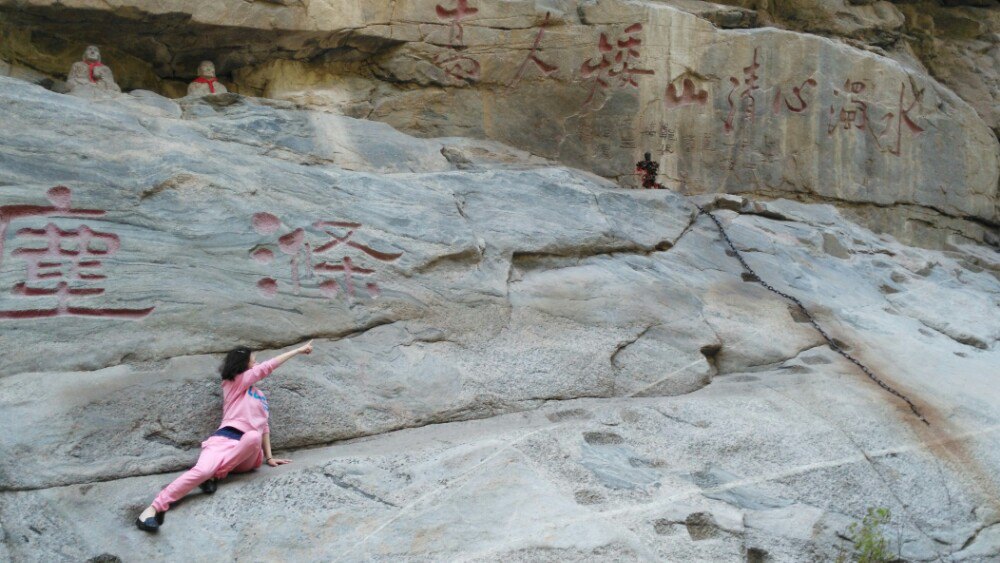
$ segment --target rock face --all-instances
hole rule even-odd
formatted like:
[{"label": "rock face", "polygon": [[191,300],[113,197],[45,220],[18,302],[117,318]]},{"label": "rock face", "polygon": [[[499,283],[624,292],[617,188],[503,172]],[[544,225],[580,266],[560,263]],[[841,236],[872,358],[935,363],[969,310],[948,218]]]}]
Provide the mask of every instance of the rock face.
[{"label": "rock face", "polygon": [[759,19],[794,30],[846,39],[856,45],[869,47],[903,62],[923,68],[973,106],[982,118],[994,131],[1000,134],[1000,76],[996,71],[1000,57],[1000,3],[995,0],[951,1],[922,0],[884,1],[838,1],[798,0],[771,3],[754,0],[725,0],[721,3],[754,8]]},{"label": "rock face", "polygon": [[[236,92],[287,100],[306,107],[383,121],[402,131],[425,137],[458,136],[493,140],[633,186],[632,166],[646,149],[655,153],[667,187],[688,194],[725,192],[836,203],[867,225],[922,245],[945,247],[953,232],[976,241],[996,239],[1000,148],[996,136],[998,11],[994,6],[950,8],[908,3],[801,0],[781,3],[739,1],[734,8],[693,1],[556,1],[398,0],[390,3],[326,0],[303,3],[226,1],[168,3],[128,0],[97,8],[89,1],[0,0],[0,26],[17,39],[0,48],[0,58],[39,72],[57,74],[51,67],[71,41],[111,40],[130,87],[179,94],[201,59],[213,58]],[[751,26],[779,24],[797,31]]]},{"label": "rock face", "polygon": [[[847,544],[838,536],[871,505],[893,510],[892,549],[908,560],[984,561],[998,556],[998,397],[1000,261],[992,248],[954,242],[952,251],[918,250],[847,221],[834,206],[621,190],[605,179],[493,143],[454,138],[416,139],[381,124],[230,94],[173,101],[144,90],[97,102],[58,94],[19,80],[0,77],[0,331],[0,527],[0,550],[14,560],[82,560],[97,556],[178,559],[652,560],[789,561],[831,558]],[[284,366],[261,384],[270,397],[273,443],[296,463],[227,480],[213,498],[193,495],[171,512],[158,538],[128,528],[135,515],[159,489],[196,458],[198,443],[218,425],[220,355],[237,344],[253,345],[265,357],[310,337],[317,352]],[[694,204],[709,205],[751,267],[769,284],[800,299],[836,341],[914,403],[929,425],[828,347],[800,310],[756,283],[726,247],[714,224]]]}]

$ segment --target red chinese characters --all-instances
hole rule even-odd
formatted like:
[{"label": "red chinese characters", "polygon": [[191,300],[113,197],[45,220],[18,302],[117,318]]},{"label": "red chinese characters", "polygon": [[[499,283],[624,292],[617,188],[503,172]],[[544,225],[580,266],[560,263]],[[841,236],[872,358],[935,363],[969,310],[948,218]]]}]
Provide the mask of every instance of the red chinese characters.
[{"label": "red chinese characters", "polygon": [[[724,124],[724,130],[728,133],[733,131],[733,126],[737,110],[737,101],[743,108],[744,121],[753,122],[756,110],[756,104],[755,91],[760,90],[758,82],[759,77],[757,73],[761,66],[758,61],[758,50],[755,47],[751,64],[743,69],[743,81],[734,76],[729,78],[732,88],[727,98],[730,110]],[[744,87],[739,93],[738,98],[734,99],[740,86]]]},{"label": "red chinese characters", "polygon": [[547,77],[558,71],[559,67],[542,60],[539,55],[540,45],[544,34],[545,28],[549,21],[550,15],[547,11],[543,22],[534,40],[532,47],[527,56],[518,69],[514,79],[508,87],[510,90],[518,84],[525,74],[530,64],[534,64],[543,75]]},{"label": "red chinese characters", "polygon": [[695,82],[690,78],[686,77],[681,80],[681,88],[678,92],[677,84],[677,80],[667,86],[665,93],[665,104],[668,109],[671,109],[688,105],[706,105],[708,101],[708,92],[696,86]]},{"label": "red chinese characters", "polygon": [[[743,73],[742,79],[732,75],[729,80],[732,87],[727,97],[729,111],[724,123],[724,132],[729,133],[733,132],[737,113],[741,112],[745,123],[753,123],[757,117],[758,96],[762,90],[760,72],[762,67],[759,56],[759,49],[755,49],[750,64],[742,69]],[[776,87],[772,103],[772,114],[778,115],[785,111],[797,114],[803,113],[807,110],[814,95],[809,92],[818,87],[818,81],[810,76],[800,83],[790,87],[791,92],[788,94],[785,86],[780,85]]]},{"label": "red chinese characters", "polygon": [[782,95],[782,87],[778,87],[773,101],[772,108],[773,114],[778,115],[782,110],[782,105],[789,111],[795,113],[802,113],[808,108],[809,103],[803,96],[809,88],[816,88],[818,83],[814,78],[809,78],[798,86],[792,87],[792,98]]},{"label": "red chinese characters", "polygon": [[605,32],[600,34],[598,45],[599,58],[593,58],[586,61],[580,66],[580,76],[585,80],[593,82],[589,94],[582,107],[587,107],[596,99],[598,92],[605,92],[610,89],[630,87],[638,88],[638,77],[644,75],[654,75],[654,70],[637,68],[636,62],[640,55],[641,40],[638,36],[642,30],[642,23],[635,23],[625,29],[621,38],[612,43]]},{"label": "red chinese characters", "polygon": [[433,60],[434,64],[443,70],[447,76],[457,81],[466,82],[478,80],[481,74],[481,65],[477,60],[465,55],[460,51],[455,50],[436,55]]},{"label": "red chinese characters", "polygon": [[[906,102],[906,86],[903,82],[900,87],[899,104],[896,113],[890,112],[884,117],[885,127],[879,136],[883,138],[879,147],[897,157],[902,153],[904,127],[911,135],[918,135],[925,130],[914,122],[910,115],[923,99],[923,90],[913,92],[912,101]],[[884,144],[885,135],[889,135],[889,144]]]},{"label": "red chinese characters", "polygon": [[457,4],[456,8],[448,9],[441,5],[435,5],[436,13],[440,19],[451,21],[450,30],[449,44],[454,45],[459,44],[463,44],[464,36],[464,29],[462,25],[462,20],[468,16],[476,14],[479,10],[468,5],[468,0],[456,0]]},{"label": "red chinese characters", "polygon": [[463,50],[465,49],[463,20],[467,17],[478,13],[478,8],[470,7],[467,0],[456,0],[457,5],[453,8],[446,8],[439,4],[434,7],[438,18],[449,21],[449,33],[448,50],[435,56],[432,62],[437,66],[449,77],[457,81],[464,82],[478,80],[480,76],[481,66],[477,60],[464,54]]},{"label": "red chinese characters", "polygon": [[870,130],[869,124],[868,103],[860,98],[868,88],[865,82],[846,79],[843,90],[835,89],[833,94],[838,97],[842,96],[845,100],[839,109],[835,109],[835,105],[830,106],[830,122],[828,126],[828,134],[831,134],[839,128],[850,130],[855,128],[863,131]]},{"label": "red chinese characters", "polygon": [[[923,90],[914,91],[910,100],[906,94],[906,83],[901,83],[898,105],[894,111],[889,111],[879,119],[873,119],[873,105],[860,97],[867,91],[867,86],[864,82],[847,79],[843,90],[834,90],[834,96],[844,96],[846,100],[838,110],[834,105],[829,108],[830,122],[828,126],[828,134],[832,135],[837,130],[849,131],[855,129],[870,134],[879,150],[899,157],[903,147],[904,131],[916,136],[923,133],[924,129],[916,123],[911,115],[919,105],[923,97]],[[874,125],[879,121],[883,122],[881,127]]]},{"label": "red chinese characters", "polygon": [[[25,246],[19,246],[11,252],[11,257],[25,262],[25,281],[14,284],[12,294],[18,297],[54,300],[54,305],[14,310],[0,310],[0,320],[31,319],[65,316],[75,316],[135,320],[148,316],[156,307],[134,309],[89,307],[70,303],[76,299],[105,294],[105,289],[93,284],[108,278],[101,271],[103,259],[115,254],[121,247],[120,238],[115,234],[97,231],[85,225],[70,229],[64,229],[50,221],[40,227],[24,227],[17,230],[14,235],[24,241]],[[0,207],[0,266],[3,262],[7,232],[14,221],[29,219],[47,219],[61,217],[99,217],[105,214],[104,210],[88,209],[73,209],[71,205],[72,191],[63,185],[48,189],[47,196],[51,206],[11,205]]]},{"label": "red chinese characters", "polygon": [[[352,239],[363,224],[343,221],[316,221],[309,226],[311,231],[325,237],[314,244],[308,242],[306,229],[300,227],[279,236],[276,241],[277,251],[289,258],[290,278],[293,292],[299,295],[304,285],[315,289],[325,296],[331,298],[345,295],[349,298],[355,297],[357,288],[362,287],[372,299],[378,297],[382,291],[372,279],[376,270],[356,264],[352,258],[346,254],[335,257],[328,255],[353,249],[377,261],[394,262],[403,254],[379,251]],[[253,215],[251,223],[255,231],[262,235],[275,235],[281,227],[281,220],[272,214],[264,212]],[[267,245],[261,245],[252,250],[250,256],[260,264],[272,264],[276,258],[276,253]],[[266,297],[273,297],[278,293],[279,285],[275,278],[267,277],[259,280],[257,285],[260,292]]]}]

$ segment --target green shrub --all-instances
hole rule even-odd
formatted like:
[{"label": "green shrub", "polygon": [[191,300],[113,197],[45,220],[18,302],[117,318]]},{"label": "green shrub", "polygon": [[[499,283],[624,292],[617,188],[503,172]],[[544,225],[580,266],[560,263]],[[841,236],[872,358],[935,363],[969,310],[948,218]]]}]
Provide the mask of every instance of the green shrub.
[{"label": "green shrub", "polygon": [[888,551],[888,542],[884,536],[883,527],[890,521],[891,515],[889,508],[869,508],[861,523],[853,523],[848,527],[847,532],[853,544],[853,552],[849,555],[842,553],[837,559],[838,563],[849,561],[857,563],[885,563],[895,559]]}]

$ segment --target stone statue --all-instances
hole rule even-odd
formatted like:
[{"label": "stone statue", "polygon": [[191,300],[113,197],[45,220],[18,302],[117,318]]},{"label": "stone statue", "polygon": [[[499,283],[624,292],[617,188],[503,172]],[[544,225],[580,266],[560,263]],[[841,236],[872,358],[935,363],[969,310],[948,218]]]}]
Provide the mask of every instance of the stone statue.
[{"label": "stone statue", "polygon": [[214,65],[211,61],[202,61],[198,68],[198,77],[193,82],[189,84],[187,94],[190,96],[203,96],[213,94],[222,94],[228,92],[227,88],[216,78],[216,73]]},{"label": "stone statue", "polygon": [[74,63],[69,72],[67,82],[69,93],[74,94],[92,95],[99,93],[120,93],[122,89],[116,84],[111,69],[102,63],[99,47],[92,45],[86,48],[82,60]]}]

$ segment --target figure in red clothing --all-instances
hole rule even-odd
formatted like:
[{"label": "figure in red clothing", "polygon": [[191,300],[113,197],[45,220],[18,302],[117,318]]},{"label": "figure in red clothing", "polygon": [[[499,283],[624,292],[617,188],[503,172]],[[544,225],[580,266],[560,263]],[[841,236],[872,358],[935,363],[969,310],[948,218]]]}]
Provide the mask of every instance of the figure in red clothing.
[{"label": "figure in red clothing", "polygon": [[268,376],[285,362],[300,354],[312,354],[313,346],[311,340],[305,344],[260,364],[256,364],[256,355],[249,347],[239,346],[228,353],[220,369],[223,413],[219,428],[201,444],[201,451],[196,464],[165,487],[135,521],[137,528],[147,532],[157,532],[164,523],[166,512],[180,499],[197,486],[207,495],[216,492],[219,481],[234,473],[249,472],[265,464],[272,468],[287,464],[292,460],[275,458],[272,454],[269,423],[269,407],[267,397],[255,384]]},{"label": "figure in red clothing", "polygon": [[644,153],[644,159],[636,163],[636,173],[642,175],[642,187],[648,189],[665,189],[665,187],[657,182],[656,178],[658,174],[658,163],[652,161],[650,152]]}]

